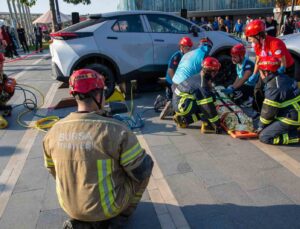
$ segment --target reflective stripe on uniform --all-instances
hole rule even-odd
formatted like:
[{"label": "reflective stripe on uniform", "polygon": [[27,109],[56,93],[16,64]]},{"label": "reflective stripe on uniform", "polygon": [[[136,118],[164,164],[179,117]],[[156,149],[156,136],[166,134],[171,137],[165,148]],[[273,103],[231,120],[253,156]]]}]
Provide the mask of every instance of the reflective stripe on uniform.
[{"label": "reflective stripe on uniform", "polygon": [[116,207],[115,198],[115,194],[112,179],[112,159],[107,159],[109,160],[97,160],[98,178],[98,182],[100,197],[101,205],[103,209],[104,215],[109,218],[110,218],[118,214],[121,209],[117,206]]},{"label": "reflective stripe on uniform", "polygon": [[197,116],[194,114],[192,114],[192,118],[194,122],[197,122],[198,120]]},{"label": "reflective stripe on uniform", "polygon": [[182,97],[179,102],[178,107],[179,112],[180,112],[179,114],[183,116],[187,114],[191,111],[193,104],[193,103],[194,102],[190,101],[188,106],[185,111],[182,106],[182,105],[186,100],[186,98],[184,97]]},{"label": "reflective stripe on uniform", "polygon": [[278,136],[279,137],[275,137],[273,140],[273,144],[278,145],[280,141],[280,137]]},{"label": "reflective stripe on uniform", "polygon": [[281,106],[281,104],[275,101],[270,100],[268,99],[264,99],[263,103],[267,105],[272,106],[278,108],[282,107]]},{"label": "reflective stripe on uniform", "polygon": [[140,155],[143,151],[143,150],[140,145],[138,141],[135,145],[123,153],[121,155],[120,165],[125,166],[136,159],[136,158],[140,156]]},{"label": "reflective stripe on uniform", "polygon": [[283,139],[283,144],[289,144],[289,137],[287,133],[286,133],[282,135]]},{"label": "reflective stripe on uniform", "polygon": [[265,99],[263,103],[267,105],[279,108],[283,108],[294,104],[298,102],[300,102],[300,95],[295,98],[287,101],[286,101],[282,103],[281,103],[267,99]]},{"label": "reflective stripe on uniform", "polygon": [[217,114],[214,118],[208,119],[211,123],[213,123],[219,120],[219,116]]},{"label": "reflective stripe on uniform", "polygon": [[207,98],[195,101],[197,102],[197,105],[204,105],[210,103],[214,102],[213,101],[213,99],[214,98],[211,97]]},{"label": "reflective stripe on uniform", "polygon": [[286,118],[282,117],[277,117],[276,119],[286,124],[296,126],[300,126],[300,120],[296,121]]},{"label": "reflective stripe on uniform", "polygon": [[46,156],[44,156],[45,167],[54,167],[54,163],[52,159]]},{"label": "reflective stripe on uniform", "polygon": [[293,139],[289,139],[289,144],[298,143],[300,142],[300,139],[299,138],[295,138]]},{"label": "reflective stripe on uniform", "polygon": [[188,98],[194,100],[195,100],[195,97],[193,95],[183,92],[181,92],[176,88],[174,92],[175,94],[181,97]]},{"label": "reflective stripe on uniform", "polygon": [[268,120],[264,118],[261,116],[260,115],[260,120],[263,124],[267,125],[271,123],[272,121],[273,120]]}]

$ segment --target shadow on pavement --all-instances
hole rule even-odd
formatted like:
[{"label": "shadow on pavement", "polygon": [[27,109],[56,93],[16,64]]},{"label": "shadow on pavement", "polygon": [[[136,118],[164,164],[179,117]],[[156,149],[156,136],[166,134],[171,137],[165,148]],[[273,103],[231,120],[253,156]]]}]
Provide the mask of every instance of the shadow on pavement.
[{"label": "shadow on pavement", "polygon": [[9,156],[10,156],[16,153],[19,153],[20,150],[18,148],[9,146],[0,146],[0,157]]}]

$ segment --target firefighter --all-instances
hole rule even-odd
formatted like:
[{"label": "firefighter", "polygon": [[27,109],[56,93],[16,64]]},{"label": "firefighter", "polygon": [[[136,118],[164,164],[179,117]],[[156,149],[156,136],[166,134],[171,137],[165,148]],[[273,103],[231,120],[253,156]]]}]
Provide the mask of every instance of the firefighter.
[{"label": "firefighter", "polygon": [[162,119],[167,115],[171,113],[172,113],[172,109],[171,102],[173,96],[172,87],[172,83],[173,85],[172,79],[175,73],[181,59],[183,55],[190,51],[193,45],[193,44],[192,40],[188,37],[184,37],[180,39],[179,44],[179,50],[176,51],[171,57],[168,63],[168,67],[166,75],[166,98],[160,95],[158,95],[155,101],[154,106],[154,108],[157,112],[161,106],[163,108],[161,112],[160,117]]},{"label": "firefighter", "polygon": [[153,165],[152,159],[141,147],[135,135],[122,123],[114,119],[105,117],[103,109],[104,103],[104,77],[89,68],[74,71],[70,78],[70,92],[75,98],[78,105],[78,111],[70,114],[65,118],[56,123],[48,132],[43,141],[45,164],[56,181],[58,198],[61,206],[71,219],[64,222],[64,228],[99,228],[103,227],[118,228],[124,224],[135,209],[148,183]]},{"label": "firefighter", "polygon": [[219,70],[221,65],[218,60],[212,57],[206,57],[202,64],[202,69],[200,73],[189,78],[178,85],[174,92],[173,101],[173,106],[176,113],[173,118],[177,125],[182,128],[186,128],[190,124],[202,120],[202,126],[208,124],[208,127],[205,129],[210,129],[216,133],[220,133],[221,130],[219,117],[217,113],[216,108],[214,104],[214,100],[212,90],[212,81],[215,76]]},{"label": "firefighter", "polygon": [[258,131],[260,141],[267,144],[281,145],[290,144],[295,144],[300,142],[300,136],[299,129],[297,130],[300,126],[300,91],[297,87],[297,84],[295,80],[281,73],[278,73],[278,69],[280,68],[281,64],[279,59],[271,56],[261,57],[258,66],[261,78],[265,84],[265,97],[262,108]]},{"label": "firefighter", "polygon": [[[285,73],[290,76],[294,78],[295,66],[294,61],[291,55],[287,49],[283,41],[277,38],[266,35],[265,30],[265,23],[261,20],[253,20],[246,26],[245,30],[245,34],[249,41],[254,45],[254,49],[256,56],[256,61],[254,70],[252,75],[250,76],[249,81],[255,81],[257,77],[258,69],[257,63],[259,62],[260,57],[269,56],[275,56],[280,60],[281,64],[278,70],[279,73]],[[260,112],[262,104],[264,97],[263,89],[264,85],[263,86],[263,82],[260,77],[254,89],[255,105],[257,106],[253,107],[259,112]]]},{"label": "firefighter", "polygon": [[173,89],[182,82],[194,75],[199,73],[201,69],[201,64],[212,48],[213,44],[211,40],[209,38],[205,37],[200,40],[200,44],[198,48],[189,52],[183,56],[180,62],[172,80],[174,84]]},{"label": "firefighter", "polygon": [[246,47],[242,44],[238,44],[232,47],[231,52],[232,61],[236,66],[236,72],[237,76],[235,81],[232,85],[221,91],[228,95],[233,95],[233,98],[236,103],[244,107],[251,107],[253,101],[254,87],[256,83],[257,79],[253,81],[249,81],[249,77],[252,75],[254,68],[254,63],[246,55]]}]

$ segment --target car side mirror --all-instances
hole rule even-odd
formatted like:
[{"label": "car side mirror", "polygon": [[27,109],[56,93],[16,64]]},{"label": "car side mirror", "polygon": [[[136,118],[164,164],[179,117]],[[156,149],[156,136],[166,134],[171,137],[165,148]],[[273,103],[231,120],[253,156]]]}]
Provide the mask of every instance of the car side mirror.
[{"label": "car side mirror", "polygon": [[192,27],[191,25],[190,31],[193,35],[194,37],[198,37],[198,28],[197,27],[193,25]]}]

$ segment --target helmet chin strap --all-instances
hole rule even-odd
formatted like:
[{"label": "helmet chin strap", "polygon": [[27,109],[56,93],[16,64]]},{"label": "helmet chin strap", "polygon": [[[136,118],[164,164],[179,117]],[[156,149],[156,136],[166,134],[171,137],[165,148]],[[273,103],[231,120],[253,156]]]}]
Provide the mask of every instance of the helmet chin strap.
[{"label": "helmet chin strap", "polygon": [[103,90],[101,90],[100,93],[100,101],[98,102],[95,97],[96,96],[90,95],[93,100],[96,104],[99,110],[103,109],[102,108],[103,93]]}]

